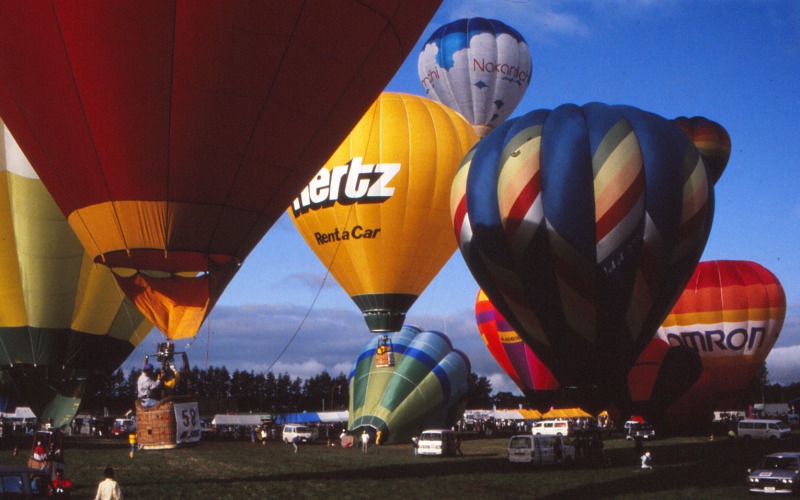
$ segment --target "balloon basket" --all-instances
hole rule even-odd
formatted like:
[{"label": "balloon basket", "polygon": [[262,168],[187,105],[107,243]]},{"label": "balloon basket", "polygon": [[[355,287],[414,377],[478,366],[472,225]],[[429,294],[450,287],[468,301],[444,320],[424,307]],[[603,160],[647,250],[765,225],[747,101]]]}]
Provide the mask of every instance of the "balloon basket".
[{"label": "balloon basket", "polygon": [[375,367],[391,367],[395,366],[395,361],[393,349],[393,344],[391,340],[388,336],[384,335],[380,340],[375,355]]},{"label": "balloon basket", "polygon": [[171,449],[195,444],[200,441],[200,422],[198,404],[191,396],[171,396],[163,399],[153,406],[144,407],[136,400],[137,434],[137,443],[140,450],[156,450]]},{"label": "balloon basket", "polygon": [[385,353],[376,355],[375,360],[375,367],[391,367],[395,366],[394,353],[392,352]]}]

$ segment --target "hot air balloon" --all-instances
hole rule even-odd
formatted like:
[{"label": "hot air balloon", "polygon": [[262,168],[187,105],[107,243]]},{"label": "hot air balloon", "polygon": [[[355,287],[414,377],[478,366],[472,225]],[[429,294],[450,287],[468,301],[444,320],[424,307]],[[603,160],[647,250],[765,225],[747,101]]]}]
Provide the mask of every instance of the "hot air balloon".
[{"label": "hot air balloon", "polygon": [[0,22],[0,114],[94,261],[112,267],[120,287],[169,339],[192,337],[251,250],[369,106],[406,57],[407,53],[439,5],[441,0],[355,0],[256,2],[245,1],[120,3],[102,0],[77,3],[2,2]]},{"label": "hot air balloon", "polygon": [[88,377],[93,375],[109,377],[144,338],[153,327],[117,287],[111,273],[106,267],[93,264],[65,219],[9,133],[0,121],[0,153],[0,269],[3,279],[0,298],[0,371],[20,397],[43,422],[51,420],[56,428],[67,424],[77,411]]},{"label": "hot air balloon", "polygon": [[713,215],[713,190],[706,167],[696,148],[676,126],[660,116],[631,107],[592,103],[582,106],[564,105],[552,110],[538,110],[504,123],[478,143],[463,161],[454,181],[450,206],[462,255],[479,285],[510,324],[563,385],[584,388],[596,394],[594,410],[598,410],[626,385],[623,379],[666,316],[688,280],[705,246]]},{"label": "hot air balloon", "polygon": [[532,67],[529,46],[518,32],[501,21],[477,17],[454,21],[437,29],[426,42],[418,60],[418,75],[427,96],[442,103],[459,112],[473,125],[481,138],[509,117],[521,100],[530,83]]},{"label": "hot air balloon", "polygon": [[656,427],[660,435],[671,427],[666,417],[667,409],[681,397],[698,381],[702,373],[702,362],[696,352],[683,346],[672,346],[657,336],[654,336],[644,350],[639,356],[627,376],[629,398],[618,403],[620,408],[625,414],[624,419],[631,415],[641,416]]},{"label": "hot air balloon", "polygon": [[316,255],[363,312],[368,327],[374,332],[397,331],[402,325],[407,311],[456,249],[450,230],[449,191],[455,171],[464,155],[477,140],[475,133],[462,117],[445,106],[425,98],[405,94],[383,93],[315,177],[289,207],[295,226]]},{"label": "hot air balloon", "polygon": [[479,290],[476,300],[475,309],[476,319],[479,331],[493,357],[537,409],[548,409],[558,400],[559,384],[557,380],[547,368],[523,341],[493,305],[483,291]]},{"label": "hot air balloon", "polygon": [[387,334],[393,344],[396,362],[394,367],[376,367],[374,360],[381,339],[376,335],[362,348],[348,378],[350,399],[348,429],[354,431],[360,428],[376,432],[380,430],[389,443],[410,442],[410,438],[424,428],[450,428],[460,419],[464,412],[471,368],[467,355],[454,349],[448,337],[440,332],[424,331],[417,327],[405,325],[399,331]]},{"label": "hot air balloon", "polygon": [[677,117],[673,121],[693,142],[700,152],[710,171],[712,183],[716,184],[723,172],[728,162],[731,152],[731,139],[724,127],[713,121],[703,117]]},{"label": "hot air balloon", "polygon": [[786,313],[786,297],[781,284],[775,275],[758,263],[748,261],[716,260],[699,263],[680,298],[657,332],[658,337],[673,346],[682,346],[697,352],[702,360],[704,378],[670,409],[671,420],[679,420],[698,413],[709,415],[714,409],[734,409],[749,384],[759,371],[780,334]]}]

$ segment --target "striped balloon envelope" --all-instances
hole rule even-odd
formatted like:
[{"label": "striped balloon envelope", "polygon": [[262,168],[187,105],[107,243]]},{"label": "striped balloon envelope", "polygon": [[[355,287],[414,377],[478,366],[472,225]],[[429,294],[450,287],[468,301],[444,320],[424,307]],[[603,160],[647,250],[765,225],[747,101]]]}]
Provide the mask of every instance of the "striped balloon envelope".
[{"label": "striped balloon envelope", "polygon": [[697,351],[703,363],[703,379],[669,410],[675,414],[689,414],[699,411],[699,405],[706,407],[701,413],[707,414],[716,409],[715,404],[735,404],[762,366],[780,334],[786,314],[786,298],[782,285],[774,274],[759,264],[748,261],[718,260],[699,263],[686,288],[656,335],[673,346],[683,346]]},{"label": "striped balloon envelope", "polygon": [[451,194],[451,213],[461,252],[476,281],[518,334],[564,386],[597,388],[598,405],[626,386],[625,377],[662,322],[686,284],[703,251],[713,220],[713,189],[707,168],[695,146],[675,124],[660,116],[631,107],[592,103],[582,106],[564,105],[552,110],[537,110],[503,123],[468,153],[455,177]]},{"label": "striped balloon envelope", "polygon": [[93,263],[53,199],[8,131],[0,120],[0,275],[3,281],[0,287],[0,390],[10,387],[43,423],[51,419],[56,428],[70,423],[77,412],[90,376],[110,377],[154,327],[117,287],[111,271],[104,266]]},{"label": "striped balloon envelope", "polygon": [[410,442],[410,438],[424,428],[450,428],[460,419],[464,412],[471,370],[469,360],[463,352],[454,349],[448,337],[440,332],[424,331],[416,327],[405,325],[400,331],[387,334],[393,345],[395,366],[376,367],[375,358],[381,337],[375,336],[362,348],[348,378],[350,400],[348,430],[353,431],[362,428],[371,432],[381,431],[383,439],[390,443]]},{"label": "striped balloon envelope", "polygon": [[677,117],[673,121],[693,142],[708,166],[714,185],[718,181],[727,165],[731,152],[731,139],[725,128],[713,121],[703,117]]},{"label": "striped balloon envelope", "polygon": [[[479,290],[476,300],[475,309],[476,319],[479,331],[491,354],[501,367],[534,405],[541,398],[543,391],[553,391],[559,389],[559,384],[557,380],[547,368],[521,339],[511,326],[496,309],[483,291]],[[544,404],[548,409],[551,404]]]}]

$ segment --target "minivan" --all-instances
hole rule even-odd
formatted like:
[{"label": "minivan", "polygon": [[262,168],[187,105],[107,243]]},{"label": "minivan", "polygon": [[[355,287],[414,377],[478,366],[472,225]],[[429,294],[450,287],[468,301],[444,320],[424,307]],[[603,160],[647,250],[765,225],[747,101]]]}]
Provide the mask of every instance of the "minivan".
[{"label": "minivan", "polygon": [[282,440],[286,443],[291,443],[295,437],[298,437],[301,443],[310,443],[313,438],[312,431],[310,427],[304,425],[292,424],[286,424],[283,429],[282,434]]},{"label": "minivan", "polygon": [[456,440],[456,436],[454,431],[447,429],[436,429],[432,430],[426,430],[421,433],[418,441],[417,452],[420,455],[455,455],[457,447]]},{"label": "minivan", "polygon": [[737,434],[740,438],[753,439],[785,439],[789,438],[791,431],[790,427],[784,422],[780,420],[752,419],[743,419],[738,422],[737,430]]},{"label": "minivan", "polygon": [[568,436],[570,429],[569,422],[566,420],[541,420],[533,423],[531,434],[534,435],[566,436]]}]

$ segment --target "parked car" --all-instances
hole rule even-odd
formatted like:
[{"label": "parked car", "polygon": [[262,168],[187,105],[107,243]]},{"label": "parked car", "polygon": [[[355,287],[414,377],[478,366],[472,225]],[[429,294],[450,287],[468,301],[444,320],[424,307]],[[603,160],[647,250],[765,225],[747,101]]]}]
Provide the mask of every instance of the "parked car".
[{"label": "parked car", "polygon": [[313,439],[312,431],[310,427],[304,425],[290,424],[286,424],[283,429],[282,434],[282,440],[286,443],[291,443],[296,435],[302,443],[311,443]]},{"label": "parked car", "polygon": [[737,430],[737,434],[740,438],[749,439],[787,439],[790,437],[791,429],[786,423],[780,420],[752,419],[743,419],[738,422]]},{"label": "parked car", "polygon": [[455,455],[457,447],[456,438],[454,431],[447,429],[433,429],[431,430],[425,430],[420,434],[417,446],[417,453],[420,455]]},{"label": "parked car", "polygon": [[508,457],[510,462],[518,462],[531,463],[535,465],[566,464],[572,464],[575,460],[575,447],[567,443],[562,436],[547,436],[515,435],[510,438],[508,446]]},{"label": "parked car", "polygon": [[31,468],[15,466],[0,466],[0,498],[31,499],[39,499],[50,498],[50,494],[52,490],[52,485],[49,475],[44,471]]},{"label": "parked car", "polygon": [[627,436],[626,434],[626,439],[631,440],[640,439],[644,440],[648,440],[655,439],[656,435],[655,431],[651,424],[646,422],[642,423],[638,422],[635,422],[629,426]]},{"label": "parked car", "polygon": [[565,420],[541,420],[533,423],[531,431],[532,435],[559,436],[569,436],[571,429],[569,421]]},{"label": "parked car", "polygon": [[127,437],[131,433],[136,433],[136,425],[135,420],[131,419],[123,419],[119,418],[114,421],[110,433],[114,437]]},{"label": "parked car", "polygon": [[763,493],[799,493],[798,483],[800,479],[800,452],[781,452],[766,455],[755,470],[748,469],[748,484],[750,492]]}]

